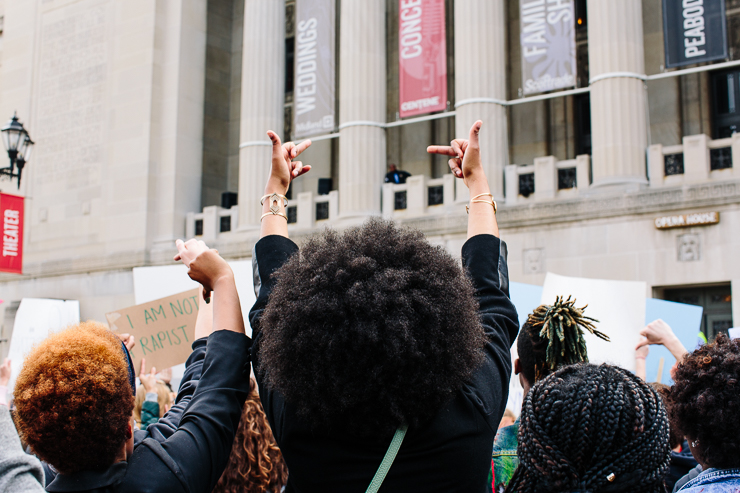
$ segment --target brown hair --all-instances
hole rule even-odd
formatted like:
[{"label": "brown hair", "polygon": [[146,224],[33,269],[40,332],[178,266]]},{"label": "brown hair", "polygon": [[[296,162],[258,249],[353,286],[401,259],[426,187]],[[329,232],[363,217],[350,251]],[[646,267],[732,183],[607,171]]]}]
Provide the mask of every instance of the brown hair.
[{"label": "brown hair", "polygon": [[268,491],[272,493],[279,493],[287,482],[288,472],[280,450],[277,445],[268,422],[261,403],[254,378],[250,382],[251,390],[243,408],[242,418],[240,422],[227,466],[212,493],[262,493]]},{"label": "brown hair", "polygon": [[15,384],[16,426],[21,437],[39,457],[53,466],[61,473],[69,474],[84,470],[107,468],[115,461],[129,435],[129,426],[134,400],[128,377],[128,367],[120,340],[103,325],[95,322],[84,322],[50,336],[35,347],[26,358]]}]

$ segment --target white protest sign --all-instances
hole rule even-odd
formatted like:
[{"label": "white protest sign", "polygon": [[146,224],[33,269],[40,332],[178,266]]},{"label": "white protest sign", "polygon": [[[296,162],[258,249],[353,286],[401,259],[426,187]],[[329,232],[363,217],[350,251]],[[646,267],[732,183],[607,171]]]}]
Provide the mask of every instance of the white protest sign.
[{"label": "white protest sign", "polygon": [[21,370],[25,357],[34,345],[44,340],[51,334],[61,330],[80,321],[79,308],[79,302],[75,300],[63,300],[23,298],[19,306],[15,318],[8,356],[12,361],[12,374],[8,386],[8,390],[11,394],[17,376]]},{"label": "white protest sign", "polygon": [[543,288],[541,303],[550,305],[554,303],[557,296],[572,296],[577,300],[576,307],[588,306],[584,314],[600,321],[595,324],[597,329],[610,337],[610,342],[604,341],[587,332],[585,334],[589,358],[592,363],[609,363],[635,372],[635,348],[639,341],[640,332],[645,325],[646,299],[646,282],[604,280],[569,277],[548,273]]}]

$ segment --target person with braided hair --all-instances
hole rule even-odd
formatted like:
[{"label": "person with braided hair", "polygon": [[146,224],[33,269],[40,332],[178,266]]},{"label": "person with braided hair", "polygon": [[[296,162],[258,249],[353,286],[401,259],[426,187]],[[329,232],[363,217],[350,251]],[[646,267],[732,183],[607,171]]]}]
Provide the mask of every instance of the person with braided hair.
[{"label": "person with braided hair", "polygon": [[[608,336],[597,330],[594,325],[597,320],[584,315],[586,306],[577,309],[575,299],[557,296],[554,305],[541,305],[530,314],[517,339],[518,358],[514,362],[514,369],[526,395],[533,384],[542,379],[563,366],[581,362],[588,362],[587,347],[583,336],[585,330],[604,340],[609,340]],[[494,442],[489,480],[490,491],[503,492],[520,462],[517,453],[517,440],[519,429],[519,420],[512,425],[498,430]]]},{"label": "person with braided hair", "polygon": [[526,396],[523,404],[518,449],[520,463],[505,491],[523,493],[545,492],[556,493],[588,492],[593,493],[664,493],[663,478],[669,466],[670,457],[668,417],[662,399],[652,387],[629,371],[606,364],[597,365],[581,363],[565,367],[537,382]]},{"label": "person with braided hair", "polygon": [[688,478],[678,481],[674,490],[683,493],[713,493],[736,492],[740,490],[740,419],[740,340],[730,338],[724,334],[720,334],[713,343],[705,345],[686,355],[676,367],[674,375],[674,384],[665,396],[671,420],[671,424],[687,437],[692,454],[702,467],[702,472],[692,479]]}]

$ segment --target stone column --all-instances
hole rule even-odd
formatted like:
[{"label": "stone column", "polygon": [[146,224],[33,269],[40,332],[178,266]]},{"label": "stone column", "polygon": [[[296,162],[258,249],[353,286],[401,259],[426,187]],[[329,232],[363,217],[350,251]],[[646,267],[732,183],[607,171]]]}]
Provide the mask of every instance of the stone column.
[{"label": "stone column", "polygon": [[[454,21],[455,37],[455,82],[456,116],[455,134],[457,138],[466,138],[473,123],[479,119],[483,121],[480,136],[483,163],[493,195],[500,201],[503,197],[504,168],[509,164],[506,106],[499,104],[507,100],[506,83],[507,66],[506,61],[506,20],[504,0],[456,0],[455,5]],[[457,180],[457,199],[467,200],[468,192],[461,180]]]},{"label": "stone column", "polygon": [[590,100],[593,152],[593,186],[616,186],[634,188],[647,184],[645,155],[647,146],[646,107],[646,96],[644,84],[640,77],[645,73],[644,63],[642,10],[642,0],[588,0],[589,59],[591,84]]},{"label": "stone column", "polygon": [[386,135],[383,127],[386,117],[386,77],[385,0],[342,0],[341,4],[339,104],[340,125],[339,164],[339,212],[341,217],[363,216],[381,213],[381,189],[386,169]]},{"label": "stone column", "polygon": [[240,130],[239,177],[238,203],[239,207],[239,229],[258,227],[261,213],[259,202],[269,175],[271,154],[271,143],[266,134],[267,130],[273,130],[283,138],[285,59],[285,6],[282,0],[247,0],[244,11],[243,52]]}]

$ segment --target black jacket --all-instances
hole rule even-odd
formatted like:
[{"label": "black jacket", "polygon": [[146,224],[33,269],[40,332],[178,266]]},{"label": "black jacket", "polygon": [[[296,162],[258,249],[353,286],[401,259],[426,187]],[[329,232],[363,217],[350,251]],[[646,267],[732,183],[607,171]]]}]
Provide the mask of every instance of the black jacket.
[{"label": "black jacket", "polygon": [[[473,281],[480,308],[480,315],[488,340],[484,362],[474,375],[438,413],[436,417],[422,427],[409,429],[398,455],[381,488],[380,492],[484,492],[490,467],[490,453],[494,437],[507,400],[511,366],[510,347],[517,335],[518,325],[516,310],[507,295],[499,271],[506,272],[505,258],[500,259],[502,245],[499,239],[490,235],[479,235],[468,240],[462,248],[463,263]],[[293,242],[281,236],[268,236],[257,242],[253,259],[260,289],[257,300],[249,315],[254,337],[252,356],[264,408],[290,472],[286,492],[359,493],[366,491],[388,447],[388,443],[378,443],[330,432],[320,433],[313,432],[297,418],[295,409],[286,403],[280,393],[270,388],[260,377],[259,345],[261,340],[258,323],[273,287],[272,273],[299,249]]]},{"label": "black jacket", "polygon": [[134,435],[135,451],[127,462],[119,462],[104,471],[85,471],[69,475],[56,475],[46,466],[45,470],[47,477],[47,492],[79,492],[102,493],[157,492],[210,493],[226,466],[248,392],[250,372],[249,363],[250,339],[244,335],[222,329],[193,343],[193,352],[189,357],[175,404],[157,423],[148,427],[146,431],[136,431]]}]

